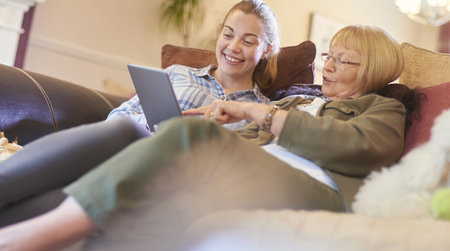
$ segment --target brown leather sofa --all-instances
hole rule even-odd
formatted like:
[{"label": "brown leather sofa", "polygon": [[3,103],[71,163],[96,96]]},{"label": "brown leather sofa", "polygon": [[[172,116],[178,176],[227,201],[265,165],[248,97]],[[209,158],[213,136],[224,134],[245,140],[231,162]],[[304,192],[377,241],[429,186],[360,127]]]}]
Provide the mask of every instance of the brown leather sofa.
[{"label": "brown leather sofa", "polygon": [[115,107],[121,104],[127,98],[112,95],[101,92],[47,76],[0,64],[0,131],[5,132],[5,136],[11,140],[16,140],[20,145],[24,145],[44,135],[64,129],[80,125],[104,120],[110,111]]},{"label": "brown leather sofa", "polygon": [[[124,102],[128,98],[113,95],[86,88],[79,85],[47,76],[0,64],[0,131],[4,132],[6,137],[11,140],[15,140],[22,146],[40,137],[63,129],[104,120],[112,109]],[[59,204],[65,197],[58,188],[40,195],[31,197],[23,201],[0,206],[0,227],[40,214]],[[16,179],[10,177],[18,177],[24,187],[29,186],[32,180],[22,179],[23,170],[13,170],[16,175],[0,170],[0,197],[9,197],[1,194],[8,190],[1,188],[8,185]],[[26,176],[32,179],[39,170],[34,170]],[[46,175],[50,180],[52,175]],[[0,205],[6,204],[0,201]]]},{"label": "brown leather sofa", "polygon": [[[6,66],[0,65],[0,131],[4,131],[10,140],[18,139],[19,144],[23,145],[49,133],[82,124],[104,120],[111,109],[127,99],[84,88],[80,86],[46,76]],[[399,81],[420,92],[425,94],[427,98],[423,102],[418,112],[421,118],[412,125],[406,133],[404,153],[429,140],[430,130],[434,119],[442,110],[450,108],[450,101],[448,97],[450,89],[450,76],[446,66],[450,65],[450,58],[448,54],[438,54],[415,47],[408,44],[401,44],[408,63]],[[306,85],[301,83],[313,83],[314,77],[314,66],[313,62],[316,51],[313,43],[306,41],[296,46],[282,48],[278,61],[278,77],[273,85],[263,92],[274,100],[293,94],[301,94],[320,95],[320,89],[313,85]],[[0,198],[0,227],[42,213],[59,204],[65,196],[57,188],[28,198],[22,201],[4,204]],[[176,63],[200,67],[208,63],[209,59],[214,57],[213,51],[169,45],[162,47],[162,68]],[[0,196],[2,192],[2,186],[8,186],[8,181],[4,178],[0,167]],[[345,197],[349,199],[353,200],[353,193]],[[437,64],[446,67],[435,67]],[[23,186],[27,186],[25,181]]]}]

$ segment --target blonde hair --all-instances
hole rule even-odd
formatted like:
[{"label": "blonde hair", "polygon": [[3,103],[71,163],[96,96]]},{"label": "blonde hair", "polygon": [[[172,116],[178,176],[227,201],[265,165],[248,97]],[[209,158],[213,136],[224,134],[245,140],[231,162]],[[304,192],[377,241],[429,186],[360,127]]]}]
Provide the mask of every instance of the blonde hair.
[{"label": "blonde hair", "polygon": [[358,51],[361,55],[361,63],[357,78],[362,85],[361,87],[364,94],[378,90],[382,88],[399,77],[403,70],[405,64],[403,55],[399,43],[387,32],[377,27],[364,25],[350,25],[338,31],[332,38],[330,42],[330,47],[338,46],[342,46],[347,49]]},{"label": "blonde hair", "polygon": [[264,35],[265,43],[272,49],[265,59],[260,60],[255,69],[253,75],[253,80],[258,84],[261,89],[266,89],[270,83],[275,81],[277,76],[277,60],[280,49],[280,38],[277,18],[271,8],[261,0],[242,0],[231,8],[226,15],[220,29],[222,30],[225,22],[231,13],[238,11],[242,11],[243,13],[257,16],[263,22],[264,28]]}]

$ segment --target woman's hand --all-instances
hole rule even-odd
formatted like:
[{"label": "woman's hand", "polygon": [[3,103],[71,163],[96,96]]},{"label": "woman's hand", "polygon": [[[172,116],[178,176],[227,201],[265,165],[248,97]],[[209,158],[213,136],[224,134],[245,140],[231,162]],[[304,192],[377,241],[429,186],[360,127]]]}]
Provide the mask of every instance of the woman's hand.
[{"label": "woman's hand", "polygon": [[[263,123],[266,115],[272,107],[271,105],[266,105],[258,103],[253,103],[229,101],[220,101],[218,100],[209,106],[202,107],[185,111],[183,113],[184,116],[201,115],[208,119],[214,120],[222,124],[238,122],[243,119],[249,119],[261,126]],[[288,112],[284,110],[278,110],[272,120],[271,132],[276,136],[279,136]]]},{"label": "woman's hand", "polygon": [[265,105],[256,103],[239,102],[231,101],[221,101],[217,100],[212,104],[208,106],[198,108],[189,110],[183,112],[183,115],[199,115],[203,114],[204,117],[210,119],[214,120],[222,124],[231,123],[237,122],[243,119],[248,119],[253,120],[257,117],[262,116],[268,111],[269,107]]}]

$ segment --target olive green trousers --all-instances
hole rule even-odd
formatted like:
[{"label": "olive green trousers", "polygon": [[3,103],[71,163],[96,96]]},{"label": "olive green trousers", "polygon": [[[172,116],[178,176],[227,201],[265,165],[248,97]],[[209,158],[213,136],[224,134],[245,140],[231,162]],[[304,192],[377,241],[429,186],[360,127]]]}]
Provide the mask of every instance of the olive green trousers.
[{"label": "olive green trousers", "polygon": [[133,250],[179,250],[178,243],[187,227],[198,219],[210,213],[232,209],[261,209],[270,210],[291,209],[345,211],[345,206],[338,192],[272,156],[255,144],[247,140],[215,123],[203,119],[187,117],[169,120],[162,125],[159,132],[154,136],[141,139],[132,144],[63,190],[78,201],[92,220],[102,229],[100,234],[94,236],[87,243],[87,249],[104,250],[133,248]]}]

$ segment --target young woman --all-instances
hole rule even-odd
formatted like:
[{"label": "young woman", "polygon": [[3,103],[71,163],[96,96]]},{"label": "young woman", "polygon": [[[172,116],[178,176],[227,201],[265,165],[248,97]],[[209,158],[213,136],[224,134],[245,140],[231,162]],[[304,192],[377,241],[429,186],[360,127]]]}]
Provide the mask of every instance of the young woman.
[{"label": "young woman", "polygon": [[[236,134],[211,121],[197,118],[179,118],[166,122],[154,137],[141,139],[108,160],[66,188],[69,198],[56,209],[47,214],[0,231],[0,247],[59,247],[93,233],[98,232],[88,244],[89,248],[119,249],[182,250],[183,232],[195,221],[208,214],[228,209],[292,209],[345,211],[346,207],[338,188],[346,182],[345,177],[363,177],[371,171],[396,161],[402,153],[406,111],[404,105],[395,99],[382,97],[374,93],[396,79],[403,70],[404,62],[399,44],[388,34],[379,28],[368,26],[349,26],[342,29],[332,38],[328,52],[323,54],[325,64],[323,70],[323,92],[331,100],[324,103],[305,102],[298,98],[283,100],[277,106],[251,103],[219,101],[208,107],[189,111],[189,113],[203,113],[207,117],[223,124],[249,118],[255,122]],[[242,136],[266,143],[276,137],[276,143],[284,152],[271,148],[265,150]]]},{"label": "young woman", "polygon": [[[271,8],[260,0],[243,0],[234,5],[228,12],[222,24],[216,47],[217,66],[212,65],[199,69],[195,69],[180,65],[169,67],[167,71],[172,81],[180,106],[184,110],[209,105],[215,100],[226,100],[267,103],[268,99],[261,94],[260,89],[266,87],[276,78],[277,66],[277,58],[280,48],[280,41],[277,20]],[[19,152],[0,164],[3,177],[13,176],[17,178],[16,186],[10,186],[0,189],[8,192],[0,193],[0,207],[5,204],[23,199],[29,196],[65,186],[81,175],[115,154],[139,138],[149,136],[149,132],[145,126],[147,124],[137,95],[130,100],[111,112],[107,121],[78,127],[52,134],[37,140],[27,145]],[[34,177],[32,183],[24,187],[21,183],[22,175],[27,177],[32,169],[40,171],[38,176]],[[244,123],[239,122],[229,128],[241,127]],[[21,174],[16,173],[20,168]]]},{"label": "young woman", "polygon": [[[280,42],[278,24],[275,16],[269,6],[258,0],[246,0],[238,3],[229,10],[221,26],[221,31],[217,40],[216,49],[217,66],[212,65],[199,69],[178,65],[169,66],[166,70],[171,80],[176,95],[182,110],[186,110],[209,105],[215,100],[227,100],[266,103],[270,101],[259,91],[268,87],[271,81],[276,80],[277,64],[277,58],[280,48]],[[108,119],[129,117],[143,125],[147,123],[137,95],[109,113]],[[242,127],[244,123],[226,126],[230,128]],[[244,15],[240,13],[251,14],[253,15]]]}]

